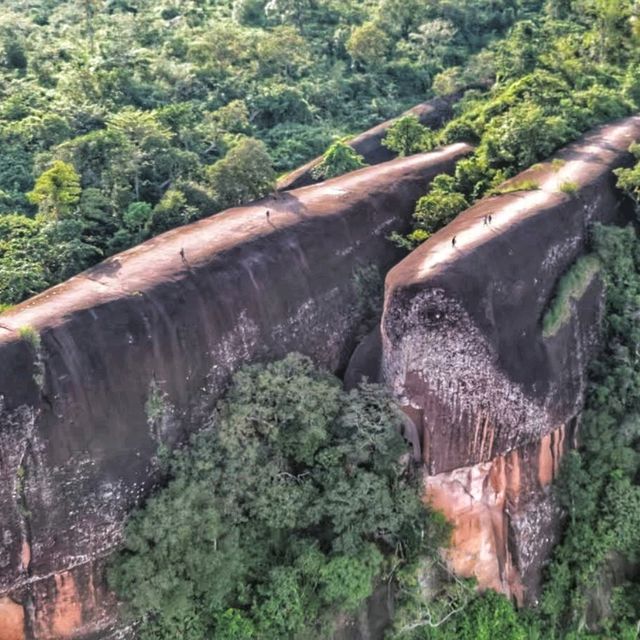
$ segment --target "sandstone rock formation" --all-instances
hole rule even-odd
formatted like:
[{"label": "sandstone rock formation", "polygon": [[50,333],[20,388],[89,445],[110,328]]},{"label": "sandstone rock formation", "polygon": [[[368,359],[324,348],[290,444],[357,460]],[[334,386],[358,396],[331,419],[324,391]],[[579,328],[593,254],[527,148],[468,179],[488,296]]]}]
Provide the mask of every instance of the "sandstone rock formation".
[{"label": "sandstone rock formation", "polygon": [[222,393],[231,373],[246,361],[277,358],[293,350],[305,353],[334,371],[346,364],[361,317],[354,289],[354,274],[360,267],[376,264],[383,273],[398,257],[387,237],[390,232],[407,230],[415,202],[436,174],[453,171],[456,161],[470,152],[469,145],[457,144],[433,153],[403,158],[230,211],[167,233],[112,258],[0,316],[0,640],[90,638],[117,638],[124,632],[115,622],[116,606],[102,579],[104,559],[119,541],[125,515],[153,484],[157,446],[178,439],[177,424],[196,425],[206,408],[200,401],[205,396],[212,402]]},{"label": "sandstone rock formation", "polygon": [[559,520],[548,488],[563,452],[575,438],[585,391],[587,363],[596,350],[603,300],[603,286],[597,275],[588,280],[579,299],[568,301],[567,320],[551,335],[543,335],[542,321],[562,276],[586,250],[589,227],[594,221],[611,222],[620,214],[620,198],[611,169],[630,163],[629,144],[640,137],[640,117],[633,117],[599,129],[559,153],[555,161],[535,166],[503,185],[508,189],[533,180],[539,188],[485,198],[462,214],[389,272],[387,276],[382,330],[382,375],[416,426],[427,474],[426,496],[455,523],[454,545],[449,556],[453,568],[464,575],[476,575],[481,586],[497,588],[523,602],[536,599],[542,565],[554,540]]},{"label": "sandstone rock formation", "polygon": [[[349,141],[349,145],[358,153],[363,156],[365,162],[370,165],[378,164],[392,159],[397,155],[382,145],[382,141],[388,129],[396,119],[395,118],[384,122],[360,134]],[[443,97],[438,97],[415,106],[399,116],[415,115],[423,125],[437,130],[453,116],[453,105],[460,99],[462,92]],[[278,182],[278,190],[282,191],[310,185],[319,182],[312,176],[312,171],[320,162],[322,158],[318,157],[281,178]]]}]

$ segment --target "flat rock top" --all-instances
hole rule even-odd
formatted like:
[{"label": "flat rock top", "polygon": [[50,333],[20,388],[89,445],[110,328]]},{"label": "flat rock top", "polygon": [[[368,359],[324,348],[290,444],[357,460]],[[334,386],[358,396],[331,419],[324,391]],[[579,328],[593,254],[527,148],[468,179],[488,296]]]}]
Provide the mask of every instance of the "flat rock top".
[{"label": "flat rock top", "polygon": [[[536,165],[504,183],[500,188],[508,188],[524,181],[532,181],[539,185],[537,189],[486,197],[462,213],[453,221],[430,238],[390,271],[386,281],[389,290],[423,283],[446,270],[464,255],[470,253],[479,246],[492,241],[510,228],[543,212],[551,206],[572,197],[560,191],[564,183],[574,183],[580,188],[596,180],[619,164],[633,141],[640,138],[640,116],[634,116],[598,128],[567,147],[556,155],[553,160]],[[491,224],[485,224],[486,216],[491,216]],[[455,236],[455,247],[452,241]]]},{"label": "flat rock top", "polygon": [[0,342],[13,338],[20,327],[29,326],[38,330],[46,326],[54,326],[69,313],[99,305],[121,297],[143,293],[164,282],[183,279],[190,269],[208,264],[235,248],[262,240],[268,240],[279,234],[291,232],[306,220],[340,215],[349,203],[370,199],[394,190],[396,183],[434,165],[461,157],[472,151],[469,145],[458,143],[434,152],[407,157],[370,167],[314,185],[262,200],[247,206],[235,208],[160,235],[113,257],[57,286],[53,287],[0,315]]}]

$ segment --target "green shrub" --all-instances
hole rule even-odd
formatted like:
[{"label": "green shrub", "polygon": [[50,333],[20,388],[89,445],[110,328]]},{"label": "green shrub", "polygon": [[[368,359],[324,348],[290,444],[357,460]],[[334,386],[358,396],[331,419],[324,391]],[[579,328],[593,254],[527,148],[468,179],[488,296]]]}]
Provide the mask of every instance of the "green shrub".
[{"label": "green shrub", "polygon": [[426,127],[421,124],[415,115],[408,115],[394,121],[387,131],[382,143],[387,148],[395,152],[400,156],[406,156],[424,151],[428,151],[432,149],[434,145],[433,133]]},{"label": "green shrub", "polygon": [[313,177],[317,179],[327,179],[347,173],[366,166],[363,157],[347,144],[346,139],[342,139],[334,142],[327,150],[322,157],[321,161],[312,171]]},{"label": "green shrub", "polygon": [[569,321],[572,311],[572,304],[574,300],[579,300],[585,292],[595,275],[599,272],[600,262],[596,256],[590,255],[579,258],[569,270],[559,281],[552,301],[543,318],[543,336],[548,337],[555,335],[561,327]]},{"label": "green shrub", "polygon": [[528,191],[535,190],[539,189],[539,185],[536,181],[527,179],[529,180],[524,180],[512,182],[511,184],[500,187],[494,189],[489,193],[492,195],[498,195],[505,194],[522,191]]},{"label": "green shrub", "polygon": [[[628,168],[620,168],[613,171],[617,178],[617,186],[621,189],[633,200],[637,212],[640,211],[640,162],[636,162],[635,166]],[[629,151],[634,154],[640,160],[640,146],[637,142],[630,146]]]},{"label": "green shrub", "polygon": [[577,194],[579,190],[579,186],[577,182],[568,180],[562,182],[559,186],[559,190],[563,193],[568,195],[573,196]]},{"label": "green shrub", "polygon": [[36,350],[40,348],[41,341],[40,334],[31,326],[26,325],[18,328],[18,333],[21,338],[30,344]]},{"label": "green shrub", "polygon": [[463,194],[455,190],[456,181],[453,177],[445,174],[439,174],[432,182],[428,194],[418,200],[413,216],[416,229],[406,238],[399,238],[397,234],[391,237],[397,244],[409,248],[413,248],[423,241],[427,239],[440,228],[452,220],[462,211],[468,207],[468,203]]}]

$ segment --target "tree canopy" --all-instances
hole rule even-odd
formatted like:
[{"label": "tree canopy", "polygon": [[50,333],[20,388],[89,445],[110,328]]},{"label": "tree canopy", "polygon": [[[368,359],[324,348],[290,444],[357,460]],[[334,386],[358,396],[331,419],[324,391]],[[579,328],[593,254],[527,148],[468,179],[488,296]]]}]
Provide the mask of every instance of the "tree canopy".
[{"label": "tree canopy", "polygon": [[128,523],[123,551],[111,571],[111,581],[136,616],[143,617],[142,638],[222,639],[327,637],[340,611],[352,612],[368,597],[384,573],[427,552],[434,553],[447,534],[447,526],[422,504],[410,467],[401,461],[408,459],[394,409],[381,387],[366,384],[349,393],[342,392],[338,379],[315,369],[307,358],[293,354],[273,364],[247,366],[236,374],[226,398],[220,402],[207,429],[195,437],[191,445],[170,458],[170,481]]}]

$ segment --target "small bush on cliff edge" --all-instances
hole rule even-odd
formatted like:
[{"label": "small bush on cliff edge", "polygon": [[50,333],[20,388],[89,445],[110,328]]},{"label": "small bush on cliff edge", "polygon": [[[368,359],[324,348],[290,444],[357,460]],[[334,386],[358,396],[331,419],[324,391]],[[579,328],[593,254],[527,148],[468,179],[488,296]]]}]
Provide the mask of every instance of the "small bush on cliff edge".
[{"label": "small bush on cliff edge", "polygon": [[[640,218],[640,161],[630,168],[621,168],[614,171],[614,173],[617,177],[617,186],[621,189],[633,200],[637,214]],[[640,143],[633,143],[628,151],[633,153],[638,160],[640,160]]]},{"label": "small bush on cliff edge", "polygon": [[312,171],[313,177],[317,179],[329,179],[355,170],[366,166],[363,157],[359,154],[347,143],[346,139],[340,139],[331,144],[323,155],[320,163]]},{"label": "small bush on cliff edge", "polygon": [[347,395],[335,377],[315,370],[308,359],[293,354],[277,363],[244,367],[235,377],[227,396],[218,406],[207,429],[192,439],[191,446],[172,457],[170,482],[134,514],[127,526],[124,547],[110,573],[111,584],[128,604],[133,615],[142,619],[141,639],[228,640],[235,638],[327,638],[338,611],[353,611],[372,591],[375,579],[389,566],[397,566],[439,546],[448,528],[424,508],[408,469],[399,462],[407,447],[398,433],[395,414],[385,393],[375,385],[364,385]]}]

